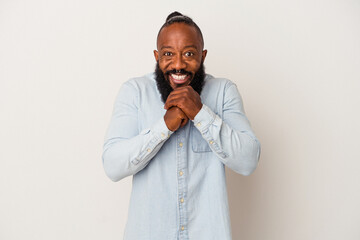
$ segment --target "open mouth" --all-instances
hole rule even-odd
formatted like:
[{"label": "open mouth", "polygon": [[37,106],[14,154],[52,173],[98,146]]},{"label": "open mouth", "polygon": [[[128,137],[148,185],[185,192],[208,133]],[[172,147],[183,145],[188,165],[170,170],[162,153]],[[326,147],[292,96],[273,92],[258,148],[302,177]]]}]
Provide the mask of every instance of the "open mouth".
[{"label": "open mouth", "polygon": [[172,74],[174,73],[170,74],[169,73],[169,77],[172,82],[176,84],[183,84],[190,80],[190,77],[192,77],[188,74]]}]

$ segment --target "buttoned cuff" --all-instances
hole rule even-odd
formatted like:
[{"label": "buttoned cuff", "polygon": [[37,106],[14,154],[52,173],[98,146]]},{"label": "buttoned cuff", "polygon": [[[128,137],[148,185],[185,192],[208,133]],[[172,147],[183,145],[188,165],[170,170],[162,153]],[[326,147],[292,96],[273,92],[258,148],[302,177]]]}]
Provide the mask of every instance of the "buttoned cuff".
[{"label": "buttoned cuff", "polygon": [[213,112],[210,108],[203,104],[203,107],[195,117],[193,121],[194,122],[194,126],[201,132],[202,136],[208,143],[211,149],[216,153],[222,158],[224,159],[228,156],[223,150],[221,147],[220,143],[214,137],[209,130],[209,129],[211,125],[214,132],[214,129],[220,129],[222,122],[221,118]]},{"label": "buttoned cuff", "polygon": [[154,125],[152,131],[153,129],[153,135],[160,138],[161,140],[165,140],[169,138],[173,132],[174,131],[169,130],[166,125],[164,118],[162,116],[161,120],[160,120]]},{"label": "buttoned cuff", "polygon": [[157,148],[158,148],[158,145],[165,141],[170,137],[173,132],[168,129],[165,123],[164,118],[161,118],[160,120],[153,125],[151,129],[149,128],[144,130],[139,134],[145,135],[150,134],[151,137],[149,142],[143,146],[142,150],[138,156],[134,159],[133,158],[132,162],[135,166],[141,162]]},{"label": "buttoned cuff", "polygon": [[210,125],[214,122],[217,116],[209,107],[204,104],[203,105],[201,109],[195,117],[193,121],[194,122],[194,126],[202,133],[208,129]]}]

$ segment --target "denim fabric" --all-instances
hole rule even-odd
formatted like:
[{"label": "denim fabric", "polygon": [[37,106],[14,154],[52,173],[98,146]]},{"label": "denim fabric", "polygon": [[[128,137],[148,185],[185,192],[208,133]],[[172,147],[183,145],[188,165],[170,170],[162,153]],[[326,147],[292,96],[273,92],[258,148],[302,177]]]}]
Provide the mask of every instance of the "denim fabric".
[{"label": "denim fabric", "polygon": [[245,115],[241,98],[236,86],[231,80],[216,78],[207,74],[201,97],[203,106],[193,121],[189,121],[186,126],[174,132],[168,130],[163,118],[166,111],[154,79],[154,74],[149,74],[143,77],[131,79],[123,84],[117,96],[110,124],[105,139],[103,158],[103,165],[106,173],[111,180],[118,181],[125,177],[133,175],[132,184],[132,190],[127,222],[124,236],[124,240],[226,240],[231,239],[231,230],[226,185],[225,166],[240,174],[247,175],[251,174],[257,166],[260,153],[260,144],[255,136]]}]

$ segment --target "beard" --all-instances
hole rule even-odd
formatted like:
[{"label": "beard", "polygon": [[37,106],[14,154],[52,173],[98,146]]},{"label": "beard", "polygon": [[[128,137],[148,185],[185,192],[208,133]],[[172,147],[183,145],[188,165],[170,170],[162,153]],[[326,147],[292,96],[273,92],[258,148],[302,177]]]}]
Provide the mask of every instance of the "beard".
[{"label": "beard", "polygon": [[[157,62],[155,70],[155,78],[157,85],[157,87],[161,95],[162,101],[165,103],[169,95],[173,90],[169,82],[165,77],[166,74],[167,76],[172,73],[176,73],[176,69],[172,70],[163,73],[159,66],[159,62]],[[203,87],[206,74],[205,73],[205,68],[202,62],[199,69],[194,75],[194,76],[189,85],[190,86],[200,95]],[[182,70],[178,71],[182,74],[188,74],[193,75],[193,74],[182,69]]]}]

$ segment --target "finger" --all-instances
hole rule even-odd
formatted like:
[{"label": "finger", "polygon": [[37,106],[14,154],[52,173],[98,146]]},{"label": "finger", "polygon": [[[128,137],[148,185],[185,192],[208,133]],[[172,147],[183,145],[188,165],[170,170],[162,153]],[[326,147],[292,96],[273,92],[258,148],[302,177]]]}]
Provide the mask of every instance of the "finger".
[{"label": "finger", "polygon": [[170,100],[166,103],[166,107],[168,108],[175,107],[173,106],[180,108],[181,110],[185,110],[183,109],[187,107],[185,106],[190,106],[190,103],[192,103],[185,98],[183,97],[177,97],[179,98],[175,98]]},{"label": "finger", "polygon": [[183,102],[187,99],[187,96],[181,95],[175,95],[173,96],[168,98],[164,106],[165,109],[168,109],[172,107],[173,106],[177,106]]},{"label": "finger", "polygon": [[181,109],[177,107],[173,107],[174,111],[176,114],[176,118],[178,119],[177,122],[178,123],[176,129],[176,130],[183,126],[183,124],[186,124],[188,120],[187,116],[184,113]]},{"label": "finger", "polygon": [[170,97],[174,95],[181,94],[199,94],[190,86],[187,86],[183,87],[177,88],[170,92],[169,96],[167,97]]},{"label": "finger", "polygon": [[179,87],[173,90],[174,92],[179,91],[181,91],[193,89],[190,85],[185,86]]},{"label": "finger", "polygon": [[172,108],[172,107],[176,107],[181,108],[179,102],[177,101],[169,101],[169,103],[168,101],[164,107],[167,111],[168,110]]},{"label": "finger", "polygon": [[168,97],[167,99],[170,99],[176,96],[189,96],[190,94],[186,91],[182,91],[180,92],[171,92]]},{"label": "finger", "polygon": [[180,127],[180,128],[186,125],[189,120],[190,119],[186,117],[186,118],[182,120]]},{"label": "finger", "polygon": [[172,91],[169,95],[170,96],[183,93],[191,93],[196,91],[190,86],[186,86],[184,87],[176,88],[176,89]]}]

